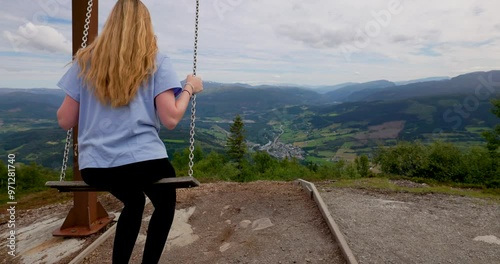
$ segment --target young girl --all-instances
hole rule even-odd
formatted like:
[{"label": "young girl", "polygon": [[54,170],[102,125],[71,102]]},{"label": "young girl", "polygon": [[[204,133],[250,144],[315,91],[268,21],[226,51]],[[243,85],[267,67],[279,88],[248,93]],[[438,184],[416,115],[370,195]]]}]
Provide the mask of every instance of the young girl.
[{"label": "young girl", "polygon": [[159,136],[160,122],[169,129],[174,129],[185,113],[191,96],[202,91],[203,87],[201,79],[191,75],[187,76],[186,83],[183,90],[168,57],[159,53],[149,12],[144,4],[139,0],[118,0],[107,21],[102,32],[92,44],[78,51],[71,67],[57,85],[65,91],[66,96],[57,113],[59,125],[67,130],[78,125],[78,160],[83,180],[91,186],[104,187],[124,204],[117,226],[113,250],[113,263],[128,263],[140,229],[145,202],[145,194],[149,197],[155,209],[150,221],[143,256],[143,263],[158,263],[162,253],[174,217],[176,198],[175,189],[161,185],[152,185],[160,179],[167,177],[175,177],[175,172],[168,159],[166,148]]}]

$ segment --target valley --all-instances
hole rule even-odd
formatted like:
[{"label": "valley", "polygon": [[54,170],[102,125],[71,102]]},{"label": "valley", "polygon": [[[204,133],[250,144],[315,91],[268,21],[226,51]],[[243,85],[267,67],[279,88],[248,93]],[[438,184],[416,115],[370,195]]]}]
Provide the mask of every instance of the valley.
[{"label": "valley", "polygon": [[[332,91],[318,91],[300,87],[250,86],[212,83],[207,84],[206,91],[198,96],[197,107],[196,142],[205,152],[224,151],[229,127],[237,113],[243,118],[249,148],[254,151],[258,150],[265,151],[278,158],[292,158],[319,163],[341,160],[353,160],[357,155],[366,154],[371,158],[378,147],[395,145],[398,141],[411,141],[418,140],[424,143],[430,143],[437,140],[454,143],[463,148],[485,144],[482,134],[500,122],[491,112],[490,100],[500,96],[500,85],[494,86],[500,79],[500,71],[494,71],[460,76],[451,79],[408,84],[399,86],[389,82],[373,82],[361,85],[356,83],[351,92],[348,85],[339,87]],[[17,152],[21,162],[27,163],[35,162],[54,169],[60,165],[66,132],[57,127],[55,113],[65,94],[58,90],[30,89],[0,89],[0,156],[12,152]],[[162,128],[159,135],[164,141],[169,153],[183,150],[189,145],[189,113],[173,131]],[[395,97],[372,100],[366,98],[380,98],[382,94],[387,95],[391,90]],[[476,95],[480,86],[486,87],[481,96]],[[353,101],[353,94],[366,99]],[[483,86],[484,80],[489,81],[490,87]],[[420,88],[421,94],[415,96]],[[487,97],[485,91],[491,91]]]}]

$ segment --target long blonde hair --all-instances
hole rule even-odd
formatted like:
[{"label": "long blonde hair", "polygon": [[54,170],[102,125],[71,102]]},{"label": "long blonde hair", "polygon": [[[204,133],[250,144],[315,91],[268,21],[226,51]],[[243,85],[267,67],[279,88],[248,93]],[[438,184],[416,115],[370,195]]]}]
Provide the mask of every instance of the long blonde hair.
[{"label": "long blonde hair", "polygon": [[156,56],[158,49],[151,19],[148,9],[140,0],[118,0],[107,20],[102,32],[93,43],[86,48],[79,50],[75,57],[81,69],[80,75],[101,103],[117,107],[128,105],[142,85],[147,83],[149,78],[156,70]]}]

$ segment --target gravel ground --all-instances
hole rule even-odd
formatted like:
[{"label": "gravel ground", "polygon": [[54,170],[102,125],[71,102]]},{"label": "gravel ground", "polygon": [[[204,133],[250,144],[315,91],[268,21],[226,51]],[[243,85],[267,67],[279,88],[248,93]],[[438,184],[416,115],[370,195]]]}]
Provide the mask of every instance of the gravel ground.
[{"label": "gravel ground", "polygon": [[[247,184],[225,183],[203,184],[198,188],[178,190],[178,209],[190,209],[195,208],[188,222],[192,227],[193,234],[199,237],[194,242],[184,246],[170,245],[160,263],[345,263],[337,246],[316,205],[297,184],[278,182],[256,182]],[[327,187],[327,183],[315,183],[330,211],[360,263],[471,263],[500,264],[500,204],[479,199],[439,194],[418,194],[385,192],[362,189],[343,189]],[[50,205],[37,209],[18,212],[18,226],[28,226],[48,217],[59,216],[63,218],[71,207],[70,203]],[[113,240],[109,239],[89,257],[84,263],[109,263]],[[108,211],[119,211],[122,204],[107,193],[98,197]],[[0,254],[0,263],[22,263],[8,257],[4,249]],[[131,263],[140,263],[142,246],[138,243]],[[260,230],[254,230],[253,224],[267,219],[272,225]],[[424,187],[420,184],[403,182],[406,187]],[[84,239],[87,245],[96,239],[95,235]],[[151,213],[152,209],[149,205],[145,211],[145,218]],[[59,264],[68,263],[72,258],[60,259]],[[4,222],[0,229],[7,229]],[[244,228],[241,223],[248,223]],[[146,233],[145,227],[142,236]]]},{"label": "gravel ground", "polygon": [[[345,262],[337,245],[332,236],[315,203],[302,189],[297,183],[272,182],[266,181],[242,184],[228,183],[204,184],[200,187],[178,191],[178,202],[177,209],[187,209],[196,207],[188,222],[192,226],[193,234],[198,237],[194,242],[180,246],[167,246],[160,263],[205,263],[209,264],[220,263],[325,263],[333,264]],[[113,236],[88,257],[84,263],[110,263]],[[143,242],[138,242],[133,253],[131,263],[140,263],[142,255]],[[145,214],[146,219],[152,210],[149,204]],[[142,233],[142,241],[147,231],[144,223]]]},{"label": "gravel ground", "polygon": [[420,194],[385,192],[357,189],[334,189],[317,183],[317,187],[335,220],[344,234],[354,254],[360,263],[480,263],[489,264],[500,263],[500,204],[485,200],[440,194]]}]

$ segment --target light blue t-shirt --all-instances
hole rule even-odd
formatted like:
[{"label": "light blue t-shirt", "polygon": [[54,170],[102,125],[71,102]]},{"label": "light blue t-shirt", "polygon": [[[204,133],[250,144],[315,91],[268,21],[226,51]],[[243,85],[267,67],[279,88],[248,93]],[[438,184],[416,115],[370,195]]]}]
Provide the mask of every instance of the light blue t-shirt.
[{"label": "light blue t-shirt", "polygon": [[67,95],[80,103],[79,114],[78,136],[79,164],[80,169],[89,168],[109,168],[148,160],[159,159],[168,157],[164,143],[159,137],[160,123],[155,106],[155,97],[165,91],[173,89],[176,96],[182,91],[180,82],[172,66],[170,59],[162,54],[157,54],[157,70],[150,78],[146,87],[141,87],[132,101],[127,106],[116,108],[101,104],[92,91],[86,88],[82,79],[78,77],[80,70],[78,63],[74,62],[71,67],[57,85],[64,90]]}]

